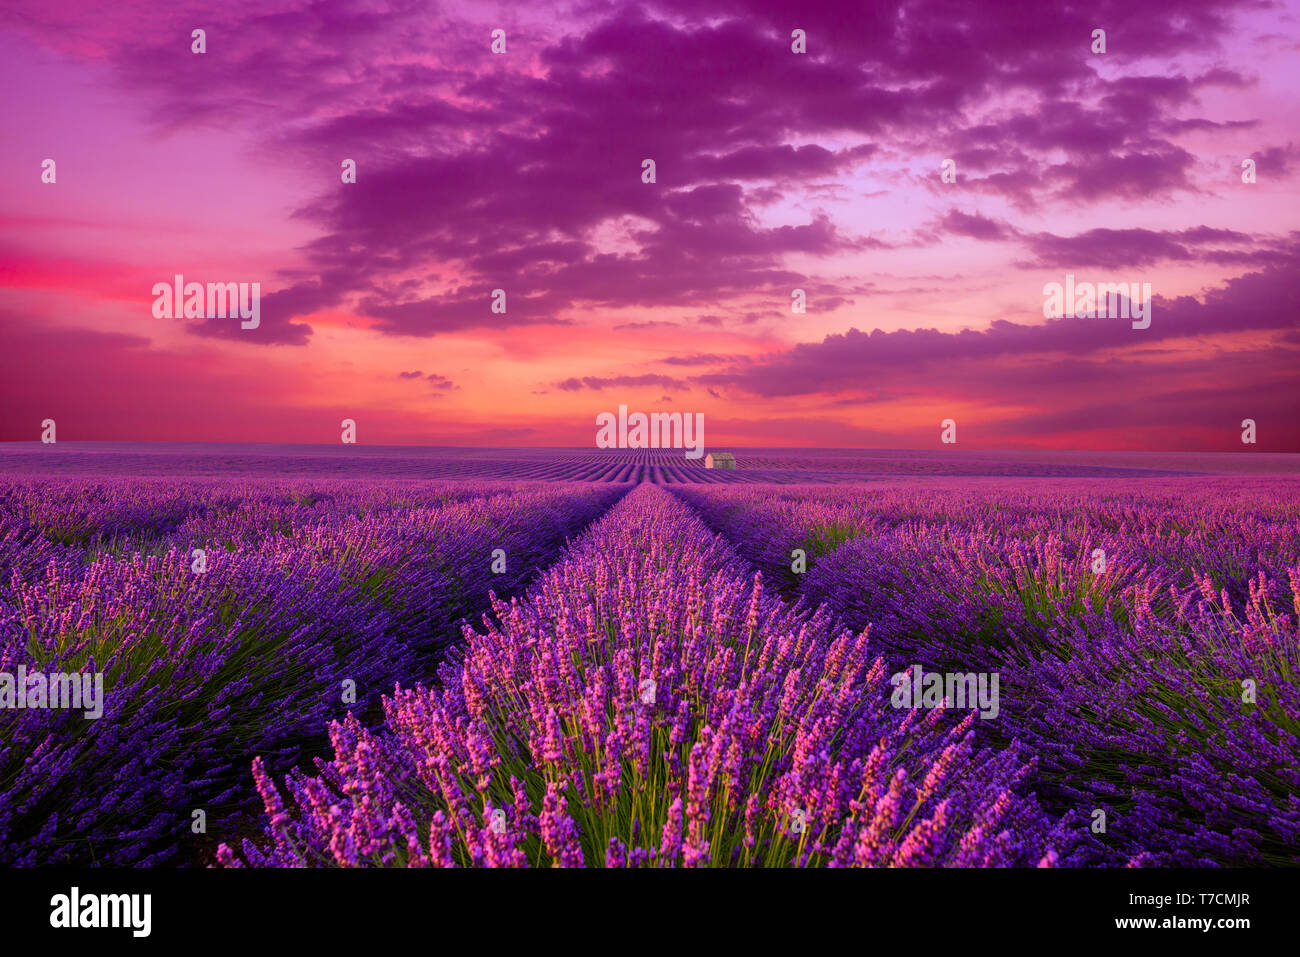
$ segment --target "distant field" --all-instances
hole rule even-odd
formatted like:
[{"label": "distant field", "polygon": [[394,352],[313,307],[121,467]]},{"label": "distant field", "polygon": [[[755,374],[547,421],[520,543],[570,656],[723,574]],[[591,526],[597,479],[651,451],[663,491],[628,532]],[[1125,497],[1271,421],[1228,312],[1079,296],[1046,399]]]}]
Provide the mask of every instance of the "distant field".
[{"label": "distant field", "polygon": [[884,476],[1057,476],[1100,477],[1209,474],[1238,475],[1300,474],[1300,455],[1268,453],[1014,452],[735,448],[736,470],[706,470],[702,460],[687,460],[683,450],[601,450],[590,448],[429,448],[384,446],[59,442],[56,446],[32,442],[0,444],[0,475],[269,476],[363,477],[655,483],[842,484]]}]

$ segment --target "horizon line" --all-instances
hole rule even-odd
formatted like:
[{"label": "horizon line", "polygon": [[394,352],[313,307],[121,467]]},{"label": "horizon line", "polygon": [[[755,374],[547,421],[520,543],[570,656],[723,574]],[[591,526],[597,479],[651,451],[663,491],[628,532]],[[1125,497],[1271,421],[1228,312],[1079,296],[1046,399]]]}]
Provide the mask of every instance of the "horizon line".
[{"label": "horizon line", "polygon": [[[140,445],[247,446],[293,447],[326,449],[367,448],[371,449],[544,450],[588,450],[594,453],[659,452],[684,451],[670,447],[620,448],[601,448],[597,446],[549,444],[527,445],[449,444],[404,444],[356,443],[241,440],[107,439],[66,439],[53,443],[25,439],[21,440],[0,440],[0,448],[54,445],[74,446],[128,444]],[[1300,451],[1276,450],[1247,450],[1098,448],[1053,449],[1049,448],[978,447],[944,448],[900,446],[872,446],[754,445],[728,444],[711,448],[705,451],[722,451],[733,449],[806,451],[984,453],[1085,454],[1209,455],[1224,456],[1299,455]]]}]

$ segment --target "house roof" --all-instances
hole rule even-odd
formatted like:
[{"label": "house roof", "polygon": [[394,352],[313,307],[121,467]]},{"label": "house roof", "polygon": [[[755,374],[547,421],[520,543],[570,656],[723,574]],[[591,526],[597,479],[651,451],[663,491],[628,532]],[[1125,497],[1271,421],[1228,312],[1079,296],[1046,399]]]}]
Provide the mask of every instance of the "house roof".
[{"label": "house roof", "polygon": [[734,459],[734,454],[727,452],[712,452],[708,454],[715,460],[722,459]]}]

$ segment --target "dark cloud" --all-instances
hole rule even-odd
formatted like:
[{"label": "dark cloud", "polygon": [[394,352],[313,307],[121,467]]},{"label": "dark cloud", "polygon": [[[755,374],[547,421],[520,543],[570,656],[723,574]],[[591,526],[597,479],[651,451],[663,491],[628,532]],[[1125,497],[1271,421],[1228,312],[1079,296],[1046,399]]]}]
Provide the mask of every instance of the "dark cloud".
[{"label": "dark cloud", "polygon": [[[347,4],[313,4],[288,10],[232,3],[204,17],[216,55],[176,58],[173,35],[187,35],[196,13],[178,4],[142,34],[125,13],[81,22],[43,4],[30,7],[19,22],[55,46],[75,21],[81,48],[97,50],[165,127],[221,121],[266,130],[260,147],[319,164],[321,155],[359,157],[357,186],[329,189],[296,213],[323,231],[305,250],[316,273],[264,298],[261,330],[202,323],[195,333],[260,343],[303,344],[312,334],[303,317],[343,305],[360,310],[382,334],[424,336],[490,325],[515,326],[562,322],[570,309],[594,306],[673,306],[732,300],[761,289],[811,283],[782,265],[789,253],[819,259],[848,250],[886,248],[881,238],[855,235],[822,210],[809,209],[803,222],[764,226],[755,208],[798,190],[821,191],[847,168],[926,143],[947,143],[966,189],[1004,194],[1023,207],[1053,196],[1081,203],[1189,191],[1193,156],[1165,138],[1172,127],[1192,123],[1199,89],[1250,82],[1236,71],[1102,76],[1087,48],[1094,25],[1108,29],[1108,63],[1130,72],[1142,57],[1207,51],[1243,3],[1214,0],[953,6],[940,0],[787,4],[769,0],[661,0],[639,8],[588,6],[562,30],[527,38],[537,73],[464,52],[484,45],[480,30],[426,3],[402,2],[381,11]],[[968,213],[952,213],[948,230],[981,239],[1006,239],[1011,227]],[[596,230],[623,219],[638,223],[618,254],[598,247]],[[991,122],[975,109],[997,95],[1020,99],[1023,108]],[[432,293],[411,278],[445,268],[459,276],[455,287]],[[481,290],[502,287],[513,293],[506,316],[488,314]],[[809,35],[809,55],[791,55],[788,35],[795,19]],[[1275,147],[1258,155],[1281,174],[1285,156]],[[657,161],[657,183],[640,182],[644,158]],[[393,55],[393,43],[439,64]],[[842,301],[847,290],[824,289],[823,303]]]},{"label": "dark cloud", "polygon": [[[1048,378],[1060,388],[1070,381],[1059,365],[1114,362],[1106,356],[1113,350],[1141,350],[1157,344],[1200,337],[1221,337],[1243,332],[1290,334],[1300,327],[1300,266],[1293,259],[1292,265],[1239,277],[1197,299],[1154,297],[1150,328],[1137,331],[1125,320],[1061,318],[1028,325],[998,319],[983,331],[942,332],[932,329],[863,332],[855,329],[801,345],[770,358],[696,377],[703,385],[733,385],[762,396],[813,395],[859,388],[864,384],[910,392],[919,383],[928,383],[921,391],[941,391],[956,381],[962,370],[997,389],[1022,379],[1030,363],[1055,362]],[[1278,349],[1265,353],[1260,378],[1300,370],[1294,350]],[[1165,367],[1160,362],[1132,363],[1133,374],[1154,381]]]},{"label": "dark cloud", "polygon": [[667,388],[688,388],[687,382],[662,375],[650,374],[597,377],[591,376],[580,378],[573,377],[557,383],[555,387],[565,391],[578,391],[583,389],[596,390],[618,387],[634,387],[655,385]]}]

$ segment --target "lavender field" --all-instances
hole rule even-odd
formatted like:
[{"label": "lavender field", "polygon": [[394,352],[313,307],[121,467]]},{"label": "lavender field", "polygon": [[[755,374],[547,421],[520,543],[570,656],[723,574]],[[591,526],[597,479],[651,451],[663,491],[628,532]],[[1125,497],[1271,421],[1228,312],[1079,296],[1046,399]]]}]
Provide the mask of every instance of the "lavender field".
[{"label": "lavender field", "polygon": [[[0,450],[0,675],[26,677],[0,685],[0,866],[842,866],[1271,867],[1300,865],[1300,481],[1293,455],[870,452],[778,449],[738,450],[739,469],[710,471],[672,451],[363,448],[35,443]],[[101,714],[54,706],[54,675],[102,675]]]}]

